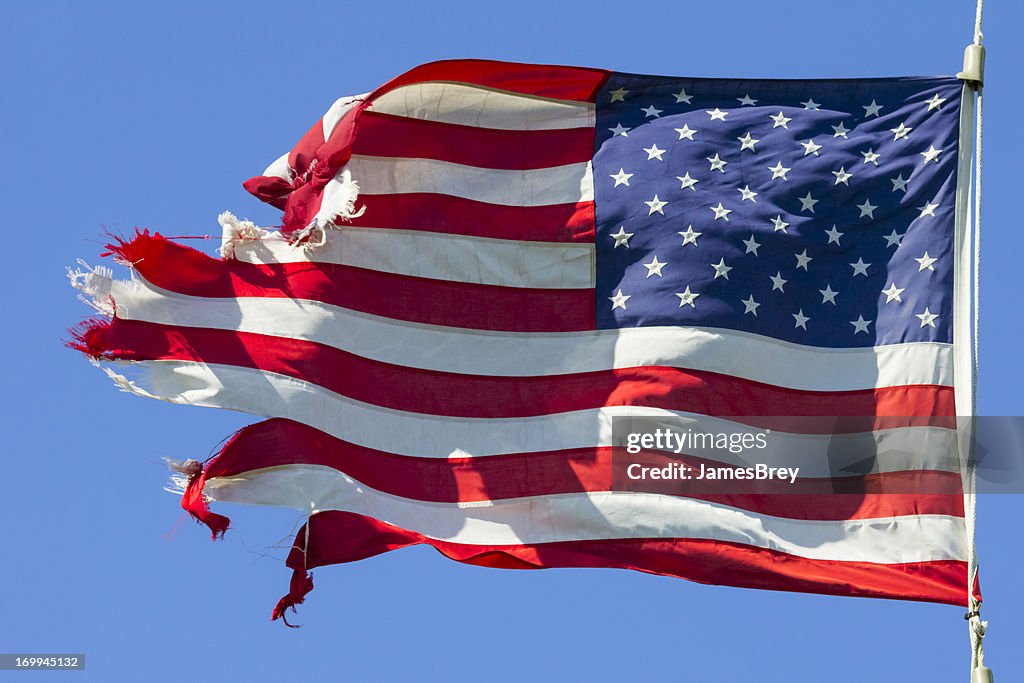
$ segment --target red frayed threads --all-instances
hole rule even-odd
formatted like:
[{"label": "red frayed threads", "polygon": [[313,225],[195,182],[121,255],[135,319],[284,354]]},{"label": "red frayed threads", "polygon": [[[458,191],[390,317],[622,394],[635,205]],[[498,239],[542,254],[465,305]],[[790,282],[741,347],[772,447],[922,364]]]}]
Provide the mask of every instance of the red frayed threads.
[{"label": "red frayed threads", "polygon": [[118,235],[108,234],[112,241],[104,246],[108,250],[100,254],[101,259],[113,255],[114,261],[130,268],[144,256],[140,251],[144,250],[145,244],[154,238],[159,239],[164,239],[159,233],[151,234],[149,230],[136,228],[135,235],[129,239]]},{"label": "red frayed threads", "polygon": [[81,353],[94,360],[99,360],[110,357],[110,351],[103,346],[102,337],[104,332],[110,325],[110,321],[105,319],[88,319],[72,327],[68,331],[70,338],[64,342],[65,346]]},{"label": "red frayed threads", "polygon": [[286,616],[286,612],[289,608],[295,613],[297,605],[303,603],[306,595],[314,589],[312,574],[304,569],[295,569],[290,580],[289,592],[279,600],[272,613],[272,622],[280,618],[289,628],[296,628],[300,626],[289,623]]},{"label": "red frayed threads", "polygon": [[203,493],[206,479],[206,475],[201,464],[194,460],[190,460],[178,469],[188,477],[185,493],[182,497],[181,507],[187,512],[198,522],[205,524],[211,531],[213,541],[223,537],[230,525],[230,518],[211,511]]}]

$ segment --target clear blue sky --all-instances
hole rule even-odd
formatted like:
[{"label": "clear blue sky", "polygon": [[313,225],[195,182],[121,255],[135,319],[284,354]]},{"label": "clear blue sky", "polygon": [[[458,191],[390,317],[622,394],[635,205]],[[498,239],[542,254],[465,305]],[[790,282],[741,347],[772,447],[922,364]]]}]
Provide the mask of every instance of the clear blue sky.
[{"label": "clear blue sky", "polygon": [[[0,534],[8,548],[0,565],[0,652],[86,652],[90,671],[75,680],[174,680],[201,675],[208,680],[488,680],[965,681],[969,651],[961,608],[711,587],[635,573],[603,570],[504,571],[462,566],[422,547],[317,571],[317,588],[296,618],[305,628],[292,631],[269,621],[270,608],[286,589],[289,573],[281,563],[296,518],[289,512],[231,507],[234,529],[221,544],[181,515],[175,498],[161,490],[167,475],[160,456],[204,458],[220,440],[253,418],[230,413],[165,405],[120,393],[82,358],[60,345],[66,328],[88,313],[67,285],[63,270],[79,256],[96,262],[102,231],[147,226],[172,234],[217,233],[216,214],[227,209],[269,225],[277,214],[246,194],[240,184],[281,153],[340,95],[365,91],[416,64],[440,58],[479,57],[595,66],[627,71],[713,77],[839,77],[956,73],[973,28],[973,1],[928,0],[647,2],[524,2],[493,4],[477,2],[159,3],[0,2],[3,235],[10,253],[3,271],[4,465],[0,483]],[[984,413],[1023,415],[1020,296],[1011,278],[1020,274],[1019,174],[1023,4],[989,2],[985,37],[989,47],[981,406]],[[989,495],[980,500],[980,545],[989,661],[1002,683],[1022,680],[1021,495]]]}]

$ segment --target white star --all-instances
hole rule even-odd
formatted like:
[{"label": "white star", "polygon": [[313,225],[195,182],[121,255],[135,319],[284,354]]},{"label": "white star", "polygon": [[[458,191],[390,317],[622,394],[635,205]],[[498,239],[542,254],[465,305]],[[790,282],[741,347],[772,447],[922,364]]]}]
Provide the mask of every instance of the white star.
[{"label": "white star", "polygon": [[846,172],[844,165],[837,171],[832,172],[836,179],[833,185],[843,184],[849,186],[848,180],[853,177],[853,174]]},{"label": "white star", "polygon": [[902,302],[900,295],[906,288],[897,288],[893,281],[887,290],[882,290],[882,293],[886,295],[886,304],[890,303],[893,301]]},{"label": "white star", "polygon": [[773,174],[772,176],[772,180],[779,178],[781,178],[784,180],[788,180],[786,174],[792,169],[783,167],[780,160],[775,167],[769,167]]},{"label": "white star", "polygon": [[701,295],[698,293],[691,292],[690,288],[688,285],[684,292],[674,294],[681,299],[679,306],[681,308],[688,304],[691,308],[695,308],[695,299]]},{"label": "white star", "polygon": [[741,151],[745,149],[749,149],[756,152],[755,146],[760,140],[752,138],[749,131],[744,136],[737,138],[741,143]]},{"label": "white star", "polygon": [[907,192],[907,185],[910,179],[904,179],[902,173],[897,177],[889,179],[893,185],[893,192],[898,191]]},{"label": "white star", "polygon": [[880,155],[872,149],[866,151],[861,153],[864,158],[863,164],[872,163],[877,166]]},{"label": "white star", "polygon": [[654,197],[651,201],[644,201],[645,204],[649,206],[649,215],[656,213],[664,215],[663,207],[667,205],[667,202],[659,200],[659,199],[656,193]]},{"label": "white star", "polygon": [[883,105],[878,105],[873,99],[871,103],[872,104],[863,106],[865,110],[865,117],[878,116],[881,109]]},{"label": "white star", "polygon": [[781,273],[780,271],[774,276],[770,276],[770,280],[771,280],[773,284],[772,291],[777,291],[784,292],[784,286],[788,281],[781,277]]},{"label": "white star", "polygon": [[612,301],[612,306],[611,310],[613,311],[617,308],[621,308],[626,311],[626,303],[631,296],[632,295],[624,295],[621,289],[612,297],[608,297],[608,300]]},{"label": "white star", "polygon": [[761,245],[756,240],[753,234],[751,234],[750,238],[742,242],[746,247],[745,253],[752,253],[756,256],[758,256],[757,250]]},{"label": "white star", "polygon": [[822,304],[829,303],[836,305],[835,298],[838,292],[831,290],[831,286],[827,284],[825,290],[819,290],[823,297]]},{"label": "white star", "polygon": [[737,188],[741,195],[741,201],[745,201],[748,200],[752,202],[756,203],[755,197],[759,194],[750,190],[749,185],[748,185],[743,188]]},{"label": "white star", "polygon": [[890,132],[894,133],[894,141],[907,137],[912,128],[906,126],[906,122],[902,122],[897,128],[891,129],[890,128]]},{"label": "white star", "polygon": [[720,120],[725,121],[727,116],[729,112],[723,112],[717,107],[713,110],[706,110],[706,113],[710,116],[710,120]]},{"label": "white star", "polygon": [[946,100],[945,98],[940,98],[937,93],[934,96],[925,102],[928,104],[928,111],[935,109],[939,109]]},{"label": "white star", "polygon": [[786,229],[789,224],[781,219],[781,215],[779,215],[773,219],[771,219],[774,227],[774,231],[781,231],[788,234]]},{"label": "white star", "polygon": [[809,211],[814,214],[814,205],[820,201],[813,198],[808,190],[806,197],[798,198],[802,205],[801,211]]},{"label": "white star", "polygon": [[847,132],[848,133],[850,129],[846,129],[843,123],[842,122],[837,126],[832,126],[834,133],[834,138],[841,137],[848,140]]},{"label": "white star", "polygon": [[663,278],[662,270],[667,264],[667,263],[659,261],[656,255],[655,255],[650,263],[641,264],[648,270],[646,278],[650,278],[653,274]]},{"label": "white star", "polygon": [[674,94],[676,104],[677,103],[685,103],[689,104],[693,96],[686,93],[685,89],[681,89],[679,93]]},{"label": "white star", "polygon": [[805,248],[801,254],[795,254],[795,258],[797,259],[797,269],[802,268],[806,271],[808,271],[808,266],[809,262],[813,259],[807,255],[807,251]]},{"label": "white star", "polygon": [[695,178],[691,178],[689,172],[687,172],[686,175],[677,175],[675,179],[682,183],[681,189],[685,189],[688,187],[694,191],[696,191],[696,188],[692,186],[696,184],[700,181]]},{"label": "white star", "polygon": [[722,258],[718,264],[710,264],[715,270],[715,274],[714,279],[717,279],[719,277],[723,277],[728,280],[728,272],[733,268],[724,264],[724,258]]},{"label": "white star", "polygon": [[682,128],[678,128],[674,129],[679,135],[679,140],[685,139],[694,140],[693,136],[698,130],[690,129],[686,123]]},{"label": "white star", "polygon": [[855,330],[854,335],[861,332],[868,333],[868,327],[872,321],[870,320],[865,320],[861,314],[856,321],[850,321],[850,324],[854,326]]},{"label": "white star", "polygon": [[781,126],[782,127],[788,129],[788,122],[792,120],[791,118],[785,117],[781,109],[777,115],[771,115],[770,117],[773,121],[773,129]]},{"label": "white star", "polygon": [[608,130],[613,132],[613,137],[618,136],[628,137],[628,131],[631,129],[623,127],[621,123],[619,123],[613,128],[609,128]]},{"label": "white star", "polygon": [[804,315],[801,308],[798,313],[792,314],[795,319],[795,328],[801,328],[807,331],[806,323],[811,319]]},{"label": "white star", "polygon": [[689,225],[686,231],[677,232],[683,237],[682,247],[689,243],[697,246],[697,238],[703,233],[694,231],[691,224]]},{"label": "white star", "polygon": [[629,179],[636,174],[628,173],[624,172],[624,169],[620,167],[619,173],[610,175],[611,178],[615,180],[615,184],[614,187],[618,187],[620,185],[624,185],[629,186]]},{"label": "white star", "polygon": [[859,258],[857,262],[848,264],[853,268],[853,277],[857,276],[858,274],[867,277],[867,270],[871,263],[865,263],[862,258]]},{"label": "white star", "polygon": [[814,154],[815,156],[819,156],[819,150],[822,149],[822,145],[820,145],[814,142],[813,139],[810,139],[805,142],[800,143],[804,148],[804,156],[807,156],[809,154]]},{"label": "white star", "polygon": [[625,95],[629,93],[629,90],[620,88],[610,92],[611,97],[609,102],[624,101]]},{"label": "white star", "polygon": [[739,102],[741,106],[754,106],[758,100],[751,98],[748,93],[741,98],[736,98],[738,102]]},{"label": "white star", "polygon": [[635,233],[625,233],[624,226],[620,226],[618,233],[613,233],[610,235],[615,241],[614,248],[621,246],[629,247],[628,241]]},{"label": "white star", "polygon": [[834,242],[835,244],[840,245],[840,239],[844,233],[840,232],[836,229],[836,225],[833,225],[831,229],[825,232],[829,237],[828,243],[830,244]]},{"label": "white star", "polygon": [[857,205],[857,207],[861,212],[859,217],[864,217],[866,216],[873,219],[873,213],[877,206],[871,204],[869,199],[866,199],[864,203],[860,205]]},{"label": "white star", "polygon": [[706,158],[710,165],[710,171],[718,170],[724,174],[724,166],[728,163],[720,158],[719,154],[715,153],[717,154],[713,157]]},{"label": "white star", "polygon": [[720,201],[716,207],[708,207],[713,211],[715,215],[714,221],[723,218],[728,222],[729,221],[728,214],[733,211],[725,208]]},{"label": "white star", "polygon": [[891,234],[883,237],[886,241],[886,247],[896,246],[897,247],[901,246],[901,241],[905,234],[906,233],[898,233],[894,228]]},{"label": "white star", "polygon": [[651,148],[644,148],[643,152],[644,151],[648,153],[648,160],[657,159],[663,161],[662,156],[666,150],[659,149],[656,144],[652,144]]},{"label": "white star", "polygon": [[930,310],[926,307],[925,311],[920,314],[915,314],[921,321],[920,327],[931,326],[929,327],[935,328],[936,327],[934,323],[938,316],[930,312]]},{"label": "white star", "polygon": [[807,101],[801,103],[806,110],[817,110],[820,108],[820,104],[814,102],[814,100],[809,98]]},{"label": "white star", "polygon": [[927,203],[917,209],[921,212],[919,218],[922,218],[928,216],[935,217],[934,210],[940,206],[936,203],[925,202]]},{"label": "white star", "polygon": [[930,146],[929,149],[919,154],[924,157],[924,163],[926,164],[933,161],[937,161],[939,154],[944,150],[938,149],[937,150],[934,146]]},{"label": "white star", "polygon": [[641,111],[645,112],[645,118],[652,118],[650,117],[659,118],[663,110],[657,109],[652,105],[646,108],[642,108]]},{"label": "white star", "polygon": [[691,177],[687,171],[684,176],[680,177],[677,176],[677,178],[681,183],[681,188],[679,189],[684,189],[688,188],[695,191],[694,186],[700,181]]},{"label": "white star", "polygon": [[752,313],[756,318],[757,314],[756,309],[762,304],[756,302],[751,294],[747,300],[741,300],[745,307],[744,314]]},{"label": "white star", "polygon": [[922,257],[913,259],[919,263],[919,272],[920,272],[926,269],[934,271],[933,265],[937,260],[938,258],[930,257],[927,250]]}]

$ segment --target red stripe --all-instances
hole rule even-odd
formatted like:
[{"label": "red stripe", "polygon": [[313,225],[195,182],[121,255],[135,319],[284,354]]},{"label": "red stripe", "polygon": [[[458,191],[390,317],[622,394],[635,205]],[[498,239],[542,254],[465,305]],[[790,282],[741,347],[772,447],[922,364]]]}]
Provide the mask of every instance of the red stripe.
[{"label": "red stripe", "polygon": [[595,328],[594,290],[590,289],[538,289],[503,287],[420,278],[332,264],[293,263],[261,265],[215,259],[196,250],[173,243],[159,235],[143,232],[130,242],[111,246],[112,250],[132,263],[149,282],[161,288],[187,295],[217,298],[264,297],[314,300],[392,319],[462,328],[526,332],[557,332],[590,330]]},{"label": "red stripe", "polygon": [[402,86],[428,82],[455,82],[482,86],[510,92],[556,99],[588,102],[594,100],[597,92],[611,73],[605,70],[551,65],[540,65],[484,60],[445,60],[418,66],[392,80],[374,92],[371,99]]},{"label": "red stripe", "polygon": [[365,195],[359,197],[358,204],[367,208],[364,215],[351,221],[353,225],[359,226],[426,231],[502,239],[547,242],[593,243],[595,235],[594,203],[590,202],[526,207],[492,204],[446,195],[413,193],[409,194]]},{"label": "red stripe", "polygon": [[[813,520],[840,520],[924,514],[963,516],[963,497],[959,473],[936,471],[886,473],[828,479],[804,479],[772,485],[764,482],[730,481],[728,488],[695,482],[648,481],[644,487],[621,487],[623,469],[638,458],[604,447],[468,458],[423,458],[393,454],[352,444],[295,421],[274,418],[241,429],[208,465],[205,474],[207,480],[273,467],[307,464],[333,468],[385,493],[416,500],[451,503],[599,491],[624,490],[683,496],[779,517]],[[689,464],[722,465],[697,458],[682,458]]]},{"label": "red stripe", "polygon": [[518,170],[546,168],[590,161],[593,149],[594,127],[558,130],[518,131],[488,129],[395,116],[367,111],[360,117],[358,135],[353,145],[353,154],[389,157],[434,159],[484,168]]},{"label": "red stripe", "polygon": [[[915,385],[840,392],[806,391],[778,387],[714,372],[654,366],[614,369],[584,373],[525,377],[498,377],[431,371],[375,361],[315,342],[238,331],[169,326],[114,318],[83,333],[84,345],[96,356],[130,360],[182,360],[247,367],[298,378],[359,401],[405,412],[479,418],[516,418],[613,406],[645,406],[714,416],[810,416],[858,418],[864,416],[955,416],[953,388],[928,385]],[[831,434],[837,427],[845,432],[866,431],[860,419],[837,422],[830,419],[807,427]],[[766,418],[776,430],[780,419]]]},{"label": "red stripe", "polygon": [[480,546],[439,541],[358,514],[327,510],[313,515],[298,533],[287,565],[300,572],[317,567],[359,560],[402,547],[419,544],[430,545],[453,560],[483,566],[516,569],[571,567],[622,568],[687,579],[698,583],[823,594],[925,601],[966,606],[967,567],[965,561],[945,560],[895,564],[809,559],[763,548],[728,542],[698,539],[615,539],[562,542],[528,545]]}]

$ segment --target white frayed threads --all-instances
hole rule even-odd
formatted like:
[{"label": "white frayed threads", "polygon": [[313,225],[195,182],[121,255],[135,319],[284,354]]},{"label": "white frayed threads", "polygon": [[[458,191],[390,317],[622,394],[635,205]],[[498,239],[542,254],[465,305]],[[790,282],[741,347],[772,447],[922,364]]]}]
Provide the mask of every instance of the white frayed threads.
[{"label": "white frayed threads", "polygon": [[100,314],[109,317],[114,315],[116,306],[112,296],[113,274],[112,270],[104,266],[92,267],[80,258],[77,262],[80,268],[76,269],[68,267],[67,273],[71,286],[79,291],[78,299],[92,308]]},{"label": "white frayed threads", "polygon": [[246,242],[265,239],[271,232],[259,227],[250,221],[237,219],[232,213],[225,211],[218,216],[218,221],[222,228],[222,243],[219,251],[222,259],[234,259],[236,247]]},{"label": "white frayed threads", "polygon": [[179,495],[184,495],[190,482],[202,472],[202,464],[193,459],[188,459],[184,461],[180,461],[165,457],[163,459],[169,469],[176,474],[171,475],[169,485],[164,487],[165,491]]},{"label": "white frayed threads", "polygon": [[[124,375],[118,373],[93,359],[93,365],[101,369],[120,391],[133,394],[141,397],[154,399],[174,404],[188,404],[187,400],[180,396],[174,396],[166,397],[153,394],[144,389]],[[136,363],[133,361],[113,361],[123,365],[131,366]]]},{"label": "white frayed threads", "polygon": [[360,189],[358,183],[352,178],[350,170],[346,166],[338,173],[325,190],[323,206],[329,213],[329,223],[334,224],[338,221],[347,221],[360,216],[365,212],[365,206],[356,209],[355,205]]}]

